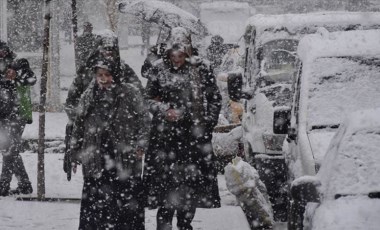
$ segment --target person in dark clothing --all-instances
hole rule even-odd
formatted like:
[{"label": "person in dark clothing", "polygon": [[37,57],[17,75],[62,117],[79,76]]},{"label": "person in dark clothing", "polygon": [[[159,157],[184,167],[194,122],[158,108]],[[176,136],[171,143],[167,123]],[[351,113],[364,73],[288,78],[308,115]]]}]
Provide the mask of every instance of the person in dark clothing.
[{"label": "person in dark clothing", "polygon": [[182,37],[188,37],[190,43],[189,50],[192,56],[199,56],[199,54],[198,49],[192,46],[191,43],[191,37],[188,35],[186,30],[182,27],[176,27],[171,30],[169,37],[165,43],[160,43],[156,45],[151,47],[148,51],[148,53],[146,59],[145,59],[141,69],[141,76],[145,78],[149,78],[149,72],[150,68],[152,68],[155,62],[161,60],[159,59],[163,59],[166,63],[168,61],[165,52],[167,45],[168,44],[172,44],[177,41],[178,42],[181,38]]},{"label": "person in dark clothing", "polygon": [[166,52],[166,61],[162,59],[151,68],[146,89],[146,98],[150,107],[150,111],[153,115],[150,136],[149,146],[146,156],[146,166],[145,185],[148,189],[148,207],[153,208],[158,207],[157,218],[157,230],[163,230],[172,229],[172,221],[174,213],[177,212],[177,225],[179,230],[186,230],[193,229],[191,224],[197,208],[215,208],[220,207],[220,199],[217,182],[217,172],[214,164],[215,158],[211,142],[213,129],[217,122],[221,106],[221,96],[215,82],[215,78],[210,68],[203,62],[192,62],[194,57],[189,52],[191,48],[187,33],[183,39],[176,40],[173,44],[168,44]]},{"label": "person in dark clothing", "polygon": [[92,67],[99,59],[104,58],[108,59],[116,63],[117,69],[119,69],[120,77],[120,81],[123,82],[130,83],[136,87],[143,93],[143,87],[138,77],[131,67],[121,60],[120,55],[117,37],[113,34],[108,34],[106,35],[99,36],[97,43],[98,48],[93,52],[90,55],[87,59],[85,65],[81,65],[78,70],[77,75],[74,80],[69,89],[69,90],[65,105],[65,109],[68,115],[70,120],[73,121],[75,114],[75,110],[77,106],[81,96],[86,89],[93,78]]},{"label": "person in dark clothing", "polygon": [[228,47],[224,44],[224,40],[220,35],[216,35],[211,38],[211,43],[206,50],[207,58],[211,62],[211,66],[213,69],[217,69],[222,63],[224,55],[228,52]]},{"label": "person in dark clothing", "polygon": [[97,35],[93,34],[93,27],[91,23],[86,21],[83,25],[83,34],[77,38],[76,45],[76,66],[78,70],[80,66],[81,66],[85,65],[89,55],[95,51],[97,47]]},{"label": "person in dark clothing", "polygon": [[85,91],[79,103],[77,116],[75,120],[70,145],[70,151],[75,161],[83,165],[84,185],[80,213],[80,222],[79,229],[111,229],[144,230],[144,200],[142,184],[142,158],[147,146],[148,139],[150,118],[140,91],[130,84],[121,82],[121,74],[115,62],[105,59],[100,59],[93,67],[96,78]]},{"label": "person in dark clothing", "polygon": [[70,170],[70,166],[68,148],[68,144],[70,140],[73,125],[72,125],[76,117],[76,111],[80,98],[89,85],[93,78],[92,66],[100,59],[106,59],[115,63],[116,69],[118,69],[119,80],[124,83],[130,83],[142,93],[143,91],[143,87],[140,80],[135,73],[132,68],[121,60],[120,55],[117,37],[112,33],[99,36],[98,41],[97,40],[98,47],[88,58],[85,65],[80,66],[77,72],[77,75],[70,87],[65,105],[65,110],[68,116],[69,121],[66,127],[66,135],[65,139],[66,147],[66,151],[64,163],[64,170],[67,174]]},{"label": "person in dark clothing", "polygon": [[[3,155],[2,170],[0,178],[0,195],[5,196],[12,194],[20,194],[18,193],[28,194],[32,193],[33,189],[21,157],[20,152],[22,139],[21,138],[26,124],[32,123],[32,108],[30,94],[30,86],[35,84],[36,80],[36,76],[30,68],[29,63],[26,59],[16,59],[16,54],[12,52],[5,42],[0,41],[0,127],[1,143],[0,150],[5,149]],[[10,183],[14,174],[18,180],[18,187],[14,190],[10,190]]]}]

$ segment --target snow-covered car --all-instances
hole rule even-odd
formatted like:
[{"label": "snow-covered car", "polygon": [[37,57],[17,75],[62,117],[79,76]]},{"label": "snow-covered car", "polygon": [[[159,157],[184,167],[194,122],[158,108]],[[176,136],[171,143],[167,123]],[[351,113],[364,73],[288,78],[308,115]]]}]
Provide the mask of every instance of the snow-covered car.
[{"label": "snow-covered car", "polygon": [[[293,101],[287,138],[284,142],[283,148],[288,168],[288,177],[290,181],[305,175],[314,175],[318,172],[331,140],[347,114],[360,110],[380,107],[380,101],[376,99],[380,97],[380,30],[369,30],[365,31],[357,31],[339,32],[309,35],[301,40],[297,51],[302,63],[295,81]],[[293,219],[289,222],[298,222]],[[296,204],[292,201],[291,205]]]},{"label": "snow-covered car", "polygon": [[[231,78],[231,91],[233,100],[245,99],[244,104],[245,109],[242,118],[244,148],[246,159],[256,167],[268,189],[273,204],[275,219],[285,221],[287,217],[288,196],[287,167],[282,148],[282,144],[285,139],[292,101],[294,89],[293,81],[299,68],[299,58],[296,51],[300,39],[308,34],[319,33],[329,33],[329,31],[362,30],[367,30],[371,28],[379,28],[380,13],[334,12],[319,13],[274,15],[255,15],[249,19],[245,35],[245,59],[243,79],[235,81]],[[236,82],[242,82],[239,86]],[[233,95],[235,91],[238,95]]]},{"label": "snow-covered car", "polygon": [[322,230],[342,230],[359,229],[372,230],[379,229],[380,223],[380,218],[377,216],[380,211],[380,172],[379,168],[380,162],[380,108],[358,111],[350,115],[340,126],[337,132],[333,138],[323,161],[321,168],[316,176],[303,176],[296,180],[292,184],[292,196],[296,198],[295,201],[299,207],[293,210],[292,214],[295,221],[292,225],[293,229]]}]

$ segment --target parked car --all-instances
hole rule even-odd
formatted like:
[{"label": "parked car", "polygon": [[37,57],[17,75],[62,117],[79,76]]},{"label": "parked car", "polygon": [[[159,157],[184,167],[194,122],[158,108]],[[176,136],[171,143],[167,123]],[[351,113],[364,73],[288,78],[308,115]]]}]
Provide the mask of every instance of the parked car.
[{"label": "parked car", "polygon": [[[300,39],[308,34],[319,33],[329,33],[329,31],[358,30],[364,30],[380,27],[380,13],[336,12],[327,12],[325,13],[291,14],[279,15],[255,15],[248,20],[245,36],[245,53],[244,76],[240,79],[236,75],[229,77],[230,97],[235,100],[245,99],[244,104],[245,109],[242,118],[244,147],[246,160],[250,162],[259,172],[261,178],[268,189],[274,211],[274,216],[276,220],[286,221],[287,217],[288,195],[287,168],[281,145],[285,139],[287,127],[291,109],[294,89],[293,80],[297,74],[299,67],[299,58],[296,51]],[[322,25],[326,29],[319,29]]]},{"label": "parked car", "polygon": [[[301,40],[297,51],[300,58],[300,67],[294,83],[295,94],[294,92],[290,120],[283,122],[284,126],[279,133],[288,133],[283,148],[288,170],[288,178],[290,182],[304,175],[314,175],[318,172],[331,140],[337,131],[345,116],[351,112],[380,106],[380,64],[380,30],[368,30],[366,31],[358,31],[338,32],[309,35]],[[297,220],[289,220],[291,226]],[[286,125],[290,121],[290,127],[287,131]],[[289,227],[289,229],[299,229],[296,227]]]},{"label": "parked car", "polygon": [[[359,229],[372,230],[379,229],[380,221],[378,214],[380,211],[380,172],[379,168],[380,162],[380,108],[358,111],[347,118],[340,126],[337,132],[334,136],[328,149],[320,169],[316,176],[303,176],[293,182],[292,187],[292,194],[299,209],[293,209],[292,215],[294,220],[298,220],[298,224],[296,229],[302,229],[302,224],[304,229],[313,230],[342,230]],[[302,212],[306,209],[306,213]]]}]

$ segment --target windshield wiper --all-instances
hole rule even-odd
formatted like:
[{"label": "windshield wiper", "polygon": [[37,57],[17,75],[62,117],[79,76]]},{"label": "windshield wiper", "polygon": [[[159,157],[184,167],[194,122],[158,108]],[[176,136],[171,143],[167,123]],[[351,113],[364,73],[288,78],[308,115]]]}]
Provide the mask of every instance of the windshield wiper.
[{"label": "windshield wiper", "polygon": [[372,192],[368,194],[369,199],[370,198],[374,198],[379,199],[380,197],[380,192]]},{"label": "windshield wiper", "polygon": [[311,127],[311,130],[324,129],[328,128],[332,129],[336,129],[339,128],[339,124],[336,124],[332,125],[315,125]]},{"label": "windshield wiper", "polygon": [[[368,197],[372,199],[379,199],[380,197],[380,192],[370,192],[369,194],[368,192]],[[353,196],[358,195],[360,194],[337,194],[333,197],[336,199],[338,199],[342,197]],[[365,195],[364,193],[363,195]]]}]

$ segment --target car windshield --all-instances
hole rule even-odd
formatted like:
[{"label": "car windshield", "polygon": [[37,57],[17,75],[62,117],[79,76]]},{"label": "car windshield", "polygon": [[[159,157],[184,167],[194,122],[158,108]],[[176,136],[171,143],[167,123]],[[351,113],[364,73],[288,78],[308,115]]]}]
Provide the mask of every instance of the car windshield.
[{"label": "car windshield", "polygon": [[313,127],[330,127],[341,122],[346,114],[359,110],[377,107],[380,107],[380,79],[380,57],[328,57],[324,58],[319,58],[314,61],[310,69],[304,69],[303,74],[308,77],[308,81],[309,99],[307,109],[307,121],[309,129],[313,129]]},{"label": "car windshield", "polygon": [[272,106],[274,107],[281,106],[288,106],[290,107],[292,96],[291,89],[291,85],[289,84],[274,84],[276,85],[272,85],[264,87],[260,89],[260,93],[263,93],[270,102],[272,102]]},{"label": "car windshield", "polygon": [[295,52],[298,44],[298,40],[282,39],[280,40],[276,40],[268,42],[263,45],[262,52],[260,59],[262,62],[262,67],[265,74],[272,75],[282,73],[292,73],[295,69],[296,59]]}]

